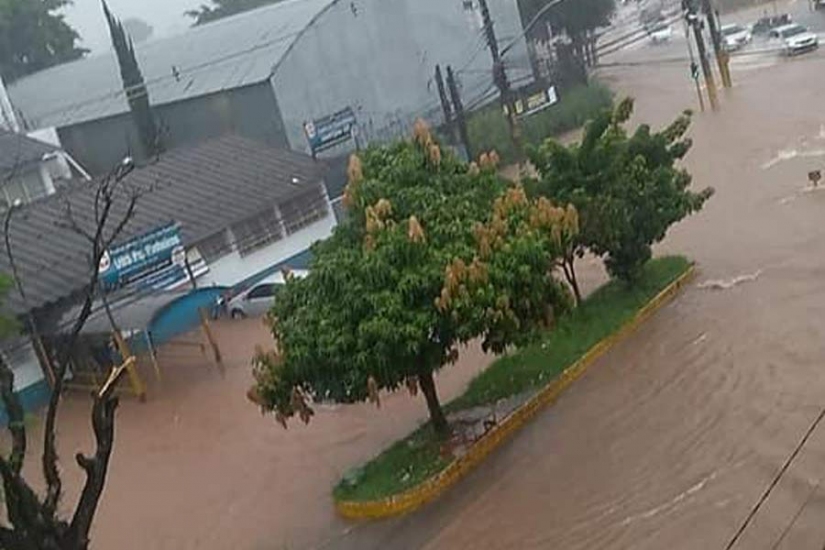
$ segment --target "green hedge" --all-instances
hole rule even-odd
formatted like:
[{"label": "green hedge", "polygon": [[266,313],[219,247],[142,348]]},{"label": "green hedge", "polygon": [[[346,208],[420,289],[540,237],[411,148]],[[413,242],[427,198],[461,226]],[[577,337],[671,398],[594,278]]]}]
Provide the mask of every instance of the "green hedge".
[{"label": "green hedge", "polygon": [[[613,95],[609,88],[593,81],[590,85],[578,87],[567,91],[556,105],[520,120],[524,144],[538,145],[546,139],[578,128],[602,109],[608,108],[612,105]],[[495,102],[468,115],[468,132],[471,146],[474,156],[484,151],[496,150],[506,164],[518,160],[510,135],[507,121],[499,103]]]}]

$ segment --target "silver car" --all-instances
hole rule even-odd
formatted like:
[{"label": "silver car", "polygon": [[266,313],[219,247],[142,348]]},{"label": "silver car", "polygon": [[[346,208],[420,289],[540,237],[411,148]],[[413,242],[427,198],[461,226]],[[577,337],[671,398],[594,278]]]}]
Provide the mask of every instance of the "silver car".
[{"label": "silver car", "polygon": [[[264,315],[273,305],[275,297],[280,289],[285,283],[283,274],[279,272],[262,280],[230,300],[228,308],[232,318],[237,319],[248,317],[255,317]],[[293,270],[292,273],[295,277],[302,278],[306,276],[308,272],[303,270]]]},{"label": "silver car", "polygon": [[723,45],[726,50],[730,52],[741,49],[752,41],[752,35],[750,30],[738,24],[728,24],[722,26],[720,29],[723,41]]},{"label": "silver car", "polygon": [[790,56],[814,50],[819,47],[819,41],[818,36],[799,24],[791,24],[773,29],[770,33],[770,37],[782,44],[782,51],[785,55]]}]

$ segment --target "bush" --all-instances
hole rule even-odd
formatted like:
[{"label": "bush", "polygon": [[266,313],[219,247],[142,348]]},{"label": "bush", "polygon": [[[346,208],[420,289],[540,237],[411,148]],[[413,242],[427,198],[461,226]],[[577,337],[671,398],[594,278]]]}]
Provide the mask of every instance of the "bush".
[{"label": "bush", "polygon": [[[556,105],[520,120],[524,145],[539,145],[548,137],[555,136],[578,128],[601,111],[612,106],[613,96],[609,88],[601,84],[594,82],[587,86],[580,86],[567,91]],[[468,115],[468,131],[471,147],[474,154],[495,149],[506,163],[518,161],[515,148],[511,139],[508,124],[499,103],[495,102]]]}]

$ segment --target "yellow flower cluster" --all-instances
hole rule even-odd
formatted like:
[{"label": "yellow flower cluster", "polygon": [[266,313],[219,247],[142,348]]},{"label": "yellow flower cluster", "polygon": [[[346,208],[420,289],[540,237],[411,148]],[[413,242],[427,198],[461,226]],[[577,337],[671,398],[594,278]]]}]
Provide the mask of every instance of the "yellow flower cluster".
[{"label": "yellow flower cluster", "polygon": [[345,188],[344,193],[343,202],[346,207],[352,207],[355,203],[355,197],[358,185],[363,179],[363,167],[361,159],[356,154],[352,154],[349,159],[347,171],[348,182]]},{"label": "yellow flower cluster", "polygon": [[468,266],[460,257],[456,259],[445,268],[444,283],[440,296],[435,301],[436,308],[442,313],[450,307],[454,298],[459,297],[466,299],[469,295],[467,288],[468,283],[475,285],[487,283],[488,277],[488,267],[476,256]]}]

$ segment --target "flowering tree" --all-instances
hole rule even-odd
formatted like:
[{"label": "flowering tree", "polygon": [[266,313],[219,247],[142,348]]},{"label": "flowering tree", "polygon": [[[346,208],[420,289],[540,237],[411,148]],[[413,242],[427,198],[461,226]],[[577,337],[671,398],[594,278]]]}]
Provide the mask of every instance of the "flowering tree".
[{"label": "flowering tree", "polygon": [[438,397],[433,375],[441,367],[456,362],[458,345],[480,337],[486,349],[500,351],[547,321],[548,311],[559,311],[570,304],[565,290],[551,273],[557,242],[576,228],[575,211],[555,208],[546,200],[531,204],[520,189],[507,190],[507,183],[496,174],[494,153],[469,166],[441,149],[423,123],[417,123],[414,140],[372,149],[351,158],[346,195],[350,215],[327,241],[316,244],[309,277],[288,280],[269,317],[278,349],[268,353],[259,350],[255,360],[256,385],[250,396],[286,426],[286,418],[297,414],[306,422],[311,417],[310,399],[348,402],[378,399],[378,390],[407,387],[413,395],[420,389],[426,400],[432,425],[444,437],[450,431]]},{"label": "flowering tree", "polygon": [[606,110],[587,125],[581,143],[565,146],[549,139],[537,150],[530,151],[530,159],[540,176],[526,184],[530,194],[575,205],[581,216],[581,231],[566,252],[563,261],[565,272],[578,293],[573,262],[586,249],[605,259],[606,268],[614,276],[631,282],[636,278],[645,262],[650,258],[652,245],[662,240],[671,226],[691,214],[700,210],[713,193],[712,187],[697,192],[691,189],[692,176],[679,163],[692,147],[692,140],[685,136],[691,121],[691,113],[687,110],[662,131],[652,131],[648,125],[642,124],[632,133],[627,133],[626,124],[633,112],[633,100],[625,99],[611,112]]}]

